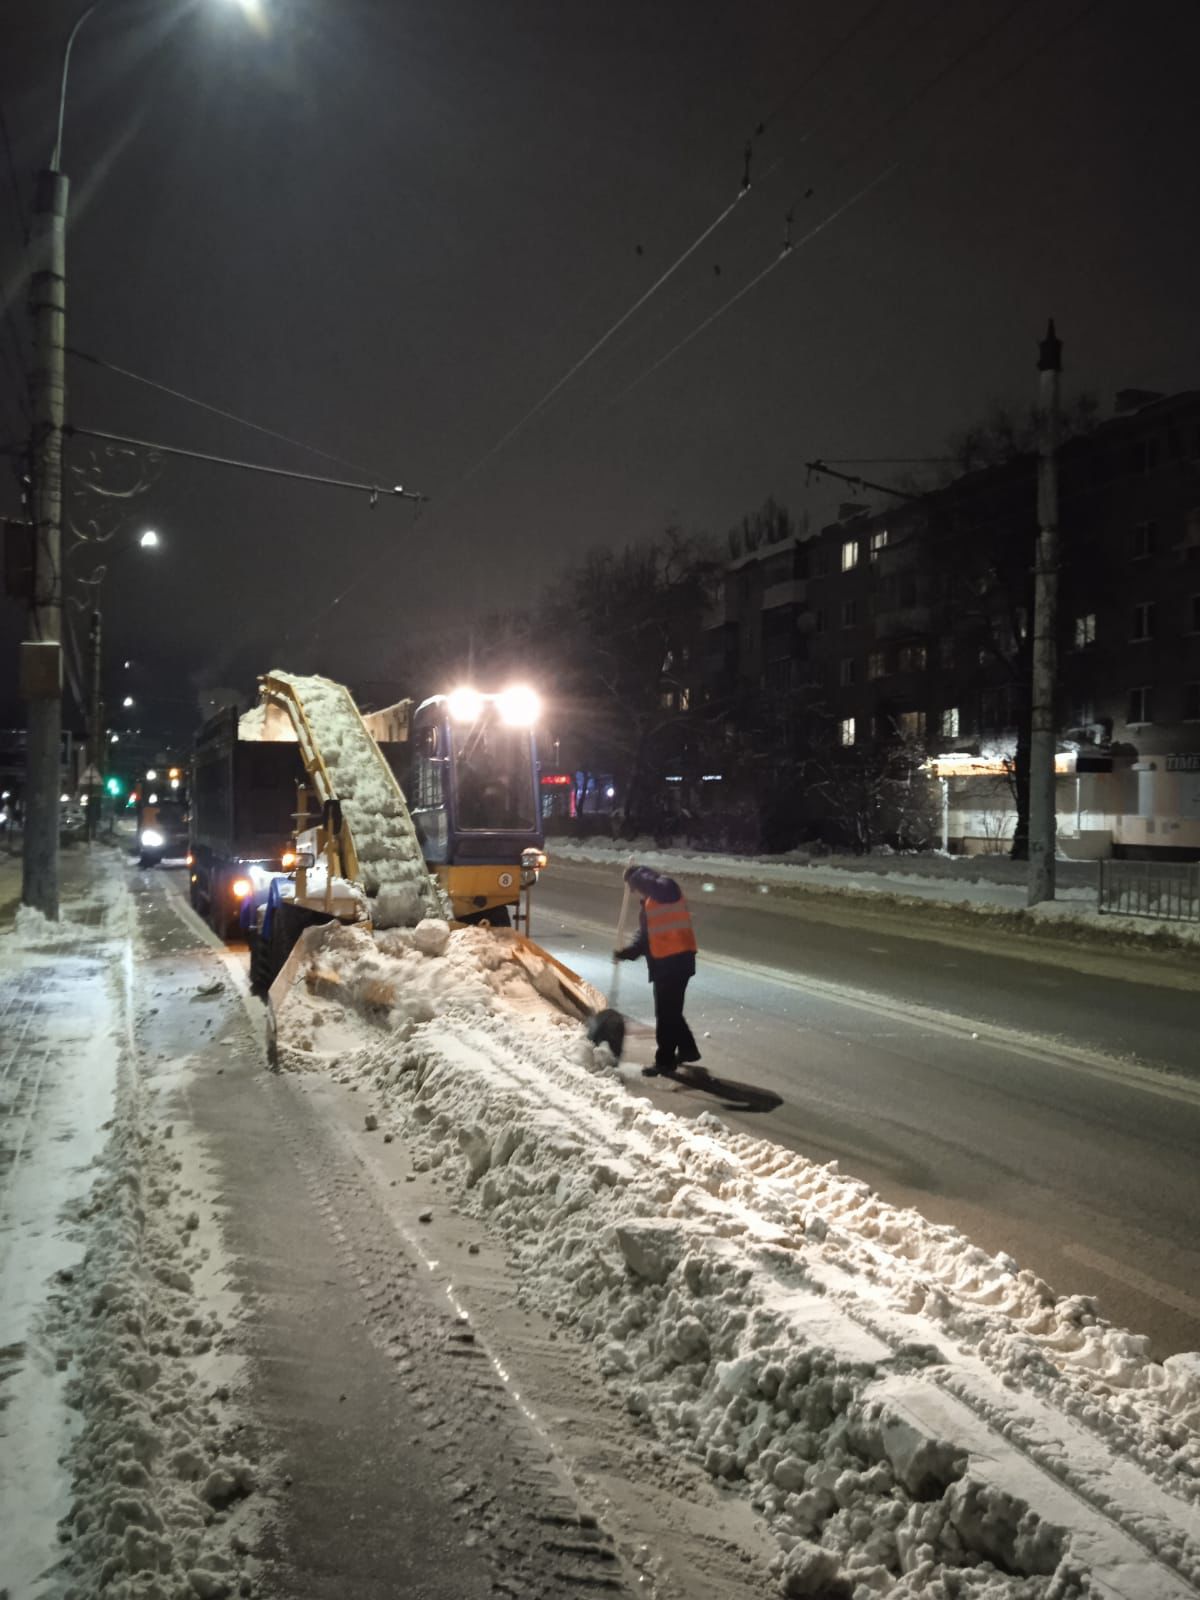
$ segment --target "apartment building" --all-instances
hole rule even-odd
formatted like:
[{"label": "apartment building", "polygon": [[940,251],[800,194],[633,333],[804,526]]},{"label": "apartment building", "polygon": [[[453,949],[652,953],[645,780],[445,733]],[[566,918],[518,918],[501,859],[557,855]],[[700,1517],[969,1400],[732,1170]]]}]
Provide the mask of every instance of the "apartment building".
[{"label": "apartment building", "polygon": [[[861,770],[867,755],[902,752],[935,783],[944,841],[953,849],[1006,849],[1016,820],[1013,774],[1028,727],[1037,459],[1024,455],[873,513],[854,506],[810,539],[766,540],[729,563],[721,603],[708,632],[709,682],[737,680],[776,706],[786,751]],[[1068,854],[1200,855],[1200,391],[1170,397],[1125,395],[1114,418],[1065,444],[1060,452],[1059,717],[1059,838]],[[798,777],[794,799],[798,825],[820,823],[822,808]]]}]

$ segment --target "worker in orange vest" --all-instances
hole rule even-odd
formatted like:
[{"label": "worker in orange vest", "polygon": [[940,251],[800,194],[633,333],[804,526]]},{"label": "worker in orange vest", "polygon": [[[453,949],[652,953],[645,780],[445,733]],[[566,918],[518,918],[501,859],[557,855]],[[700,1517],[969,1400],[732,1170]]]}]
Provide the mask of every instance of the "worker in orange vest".
[{"label": "worker in orange vest", "polygon": [[654,993],[657,1046],[654,1065],[642,1068],[644,1076],[673,1075],[678,1065],[700,1062],[700,1051],[682,1012],[688,980],[694,975],[697,946],[686,902],[678,882],[647,867],[632,865],[625,869],[625,881],[641,898],[638,933],[630,945],[613,953],[618,960],[635,960],[645,956]]}]

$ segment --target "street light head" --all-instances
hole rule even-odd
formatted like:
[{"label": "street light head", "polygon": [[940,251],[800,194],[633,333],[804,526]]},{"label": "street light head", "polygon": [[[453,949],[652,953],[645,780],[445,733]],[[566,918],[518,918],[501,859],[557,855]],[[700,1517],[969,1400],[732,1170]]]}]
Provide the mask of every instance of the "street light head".
[{"label": "street light head", "polygon": [[139,543],[140,547],[145,549],[152,548],[157,548],[160,544],[160,537],[156,530],[150,529],[146,529],[140,536]]},{"label": "street light head", "polygon": [[134,705],[134,701],[132,697],[127,695],[124,698],[122,703],[125,708],[129,708]]},{"label": "street light head", "polygon": [[265,31],[267,21],[262,0],[233,0],[233,4],[242,12],[247,21],[261,31]]}]

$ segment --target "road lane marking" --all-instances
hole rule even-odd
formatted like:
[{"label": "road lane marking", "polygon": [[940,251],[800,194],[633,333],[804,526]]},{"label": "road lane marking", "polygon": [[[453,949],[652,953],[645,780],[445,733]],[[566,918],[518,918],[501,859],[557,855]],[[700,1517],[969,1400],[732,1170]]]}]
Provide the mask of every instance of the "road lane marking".
[{"label": "road lane marking", "polygon": [[[703,961],[758,979],[854,1009],[870,1011],[892,1020],[903,1019],[912,1025],[998,1049],[1029,1059],[1109,1081],[1130,1090],[1137,1090],[1188,1105],[1200,1106],[1200,1080],[1174,1075],[1167,1071],[1068,1043],[909,1002],[875,992],[705,951]],[[573,927],[609,937],[606,925],[576,916]]]}]

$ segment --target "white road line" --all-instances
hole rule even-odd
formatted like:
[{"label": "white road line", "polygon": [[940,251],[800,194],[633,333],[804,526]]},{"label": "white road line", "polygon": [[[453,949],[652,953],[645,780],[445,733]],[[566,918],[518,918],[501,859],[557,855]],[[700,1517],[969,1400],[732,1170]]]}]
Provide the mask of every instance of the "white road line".
[{"label": "white road line", "polygon": [[[902,1019],[916,1026],[1058,1067],[1110,1081],[1120,1086],[1186,1104],[1200,1105],[1200,1082],[1101,1052],[898,999],[888,995],[705,951],[701,960],[729,970],[854,1009],[865,1010],[890,1019]],[[572,926],[610,938],[612,932],[604,925],[582,917],[572,917]]]}]

